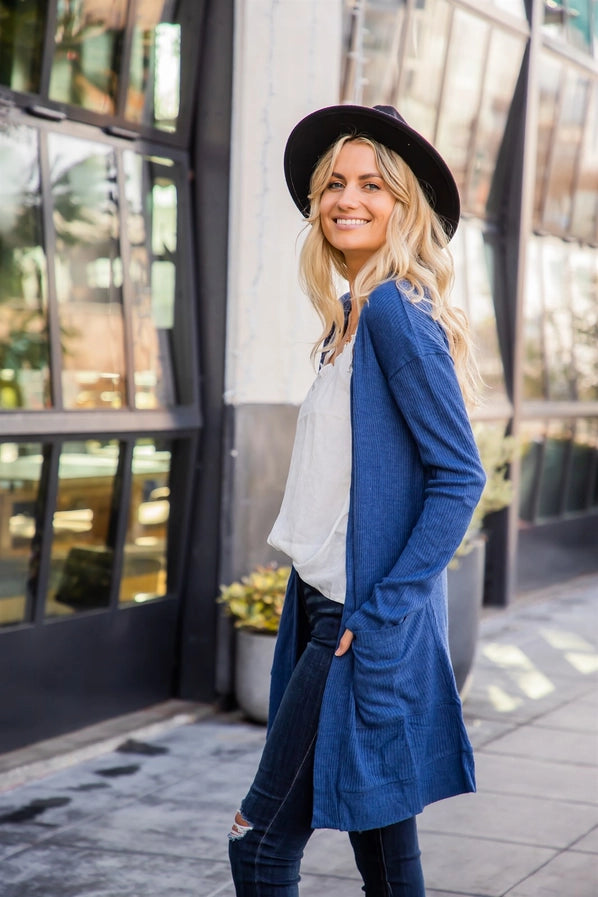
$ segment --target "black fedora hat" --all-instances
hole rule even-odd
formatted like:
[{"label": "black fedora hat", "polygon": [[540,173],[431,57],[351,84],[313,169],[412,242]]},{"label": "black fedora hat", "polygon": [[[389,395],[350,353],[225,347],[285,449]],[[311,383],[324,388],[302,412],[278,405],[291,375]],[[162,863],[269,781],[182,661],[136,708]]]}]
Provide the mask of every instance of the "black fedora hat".
[{"label": "black fedora hat", "polygon": [[449,239],[457,228],[460,214],[460,199],[455,181],[448,167],[436,149],[417,132],[411,128],[393,106],[379,106],[337,105],[323,108],[312,113],[300,121],[291,132],[285,148],[284,161],[285,178],[293,200],[304,216],[308,217],[310,204],[308,196],[311,177],[318,160],[337,139],[346,134],[367,136],[396,152],[409,166],[421,184],[431,206],[441,219]]}]

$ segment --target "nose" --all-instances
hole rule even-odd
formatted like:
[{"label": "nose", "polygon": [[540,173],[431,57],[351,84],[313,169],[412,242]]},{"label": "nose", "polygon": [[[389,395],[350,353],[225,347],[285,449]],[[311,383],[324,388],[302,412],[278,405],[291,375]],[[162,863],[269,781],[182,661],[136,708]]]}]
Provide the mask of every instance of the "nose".
[{"label": "nose", "polygon": [[338,198],[337,203],[340,208],[355,209],[359,204],[359,198],[357,192],[357,188],[351,184],[347,184],[342,191]]}]

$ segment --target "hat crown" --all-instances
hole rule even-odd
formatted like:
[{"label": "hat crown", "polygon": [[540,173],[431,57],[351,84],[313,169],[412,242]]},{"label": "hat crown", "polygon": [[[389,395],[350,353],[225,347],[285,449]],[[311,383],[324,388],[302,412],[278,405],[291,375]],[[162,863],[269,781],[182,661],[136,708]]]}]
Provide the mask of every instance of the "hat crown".
[{"label": "hat crown", "polygon": [[372,108],[389,116],[407,126],[407,122],[393,106],[385,105],[376,105]]}]

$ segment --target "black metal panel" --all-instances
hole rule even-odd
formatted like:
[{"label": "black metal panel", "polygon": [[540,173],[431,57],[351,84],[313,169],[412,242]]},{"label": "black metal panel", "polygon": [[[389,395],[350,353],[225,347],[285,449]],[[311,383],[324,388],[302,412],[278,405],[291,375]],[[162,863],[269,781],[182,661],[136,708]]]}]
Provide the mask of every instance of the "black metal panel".
[{"label": "black metal panel", "polygon": [[176,627],[177,602],[171,598],[120,610],[116,614],[105,611],[78,615],[72,619],[55,621],[34,628],[26,626],[0,633],[0,679],[4,683],[0,714],[0,752],[10,750],[155,703],[171,696]]},{"label": "black metal panel", "polygon": [[188,533],[188,551],[181,596],[183,602],[178,693],[185,698],[211,700],[214,695],[217,608],[215,602],[219,582],[221,482],[227,279],[228,203],[232,90],[233,22],[234,3],[230,0],[209,0],[206,5],[197,84],[196,109],[201,110],[196,119],[192,159],[194,171],[195,234],[198,280],[197,288],[202,422],[202,432],[195,463],[196,480],[188,484],[193,496],[191,518]]}]

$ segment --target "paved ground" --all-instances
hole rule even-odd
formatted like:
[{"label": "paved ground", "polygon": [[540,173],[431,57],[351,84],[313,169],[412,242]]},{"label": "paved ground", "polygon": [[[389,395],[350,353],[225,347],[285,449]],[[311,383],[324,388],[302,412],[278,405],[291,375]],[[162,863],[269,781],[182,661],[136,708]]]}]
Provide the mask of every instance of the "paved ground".
[{"label": "paved ground", "polygon": [[[465,704],[468,727],[477,752],[479,792],[428,807],[419,821],[428,897],[598,897],[598,708],[596,686],[598,667],[598,577],[586,577],[519,600],[511,609],[485,614],[472,688]],[[228,871],[226,834],[233,814],[256,766],[264,736],[263,729],[230,716],[211,716],[191,722],[195,715],[178,713],[177,725],[165,731],[160,726],[117,736],[119,748],[96,735],[98,747],[57,759],[54,767],[80,761],[44,777],[15,786],[15,782],[47,771],[52,764],[15,768],[0,777],[0,839],[0,896],[8,897],[234,897]],[[345,834],[325,831],[315,835],[306,852],[301,897],[357,897],[361,892]]]}]

